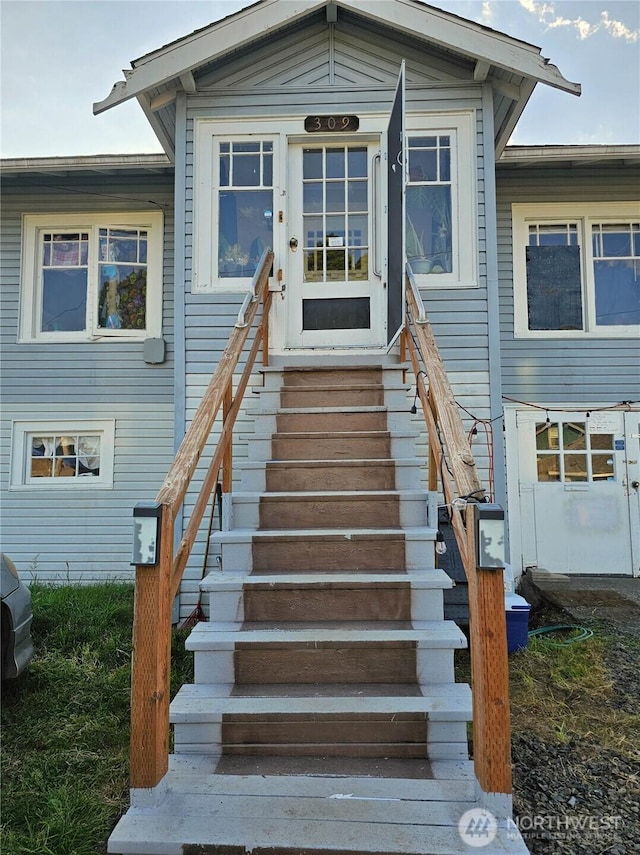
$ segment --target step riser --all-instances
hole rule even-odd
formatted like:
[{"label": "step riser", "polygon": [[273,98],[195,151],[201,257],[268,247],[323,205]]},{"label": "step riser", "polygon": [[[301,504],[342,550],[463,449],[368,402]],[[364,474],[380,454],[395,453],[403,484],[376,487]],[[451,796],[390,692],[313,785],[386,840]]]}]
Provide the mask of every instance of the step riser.
[{"label": "step riser", "polygon": [[244,619],[250,621],[274,621],[373,620],[411,620],[411,590],[408,584],[402,588],[384,589],[367,587],[335,590],[328,589],[312,590],[305,588],[290,590],[244,590]]},{"label": "step riser", "polygon": [[[175,754],[199,753],[219,756],[224,753],[267,754],[282,754],[295,745],[298,753],[310,756],[412,756],[433,760],[464,760],[468,754],[465,722],[451,721],[419,721],[377,720],[374,729],[372,719],[362,715],[358,720],[332,722],[325,717],[315,716],[307,722],[299,718],[294,721],[283,719],[279,722],[273,719],[265,721],[263,717],[241,722],[226,720],[214,723],[174,723]],[[411,754],[391,753],[400,749]],[[376,733],[378,726],[382,732]]]},{"label": "step riser", "polygon": [[336,500],[336,496],[326,500],[305,499],[302,495],[299,500],[279,500],[275,498],[264,498],[259,501],[259,528],[279,530],[285,529],[346,528],[360,528],[393,527],[400,526],[400,503],[397,497],[390,497],[382,500],[365,498],[345,500]]},{"label": "step riser", "polygon": [[339,541],[300,540],[296,541],[254,541],[252,548],[252,565],[254,570],[262,572],[275,571],[305,571],[392,570],[403,572],[405,568],[405,539],[400,537],[387,540],[369,540],[349,539],[345,537]]},{"label": "step riser", "polygon": [[[283,389],[280,394],[280,407],[285,408],[298,409],[308,407],[361,407],[382,406],[385,402],[385,391],[381,386],[377,388],[363,389],[356,388],[310,389],[302,387],[293,389]],[[264,407],[269,406],[265,400]]]},{"label": "step riser", "polygon": [[386,432],[361,436],[340,436],[334,433],[326,435],[296,434],[274,435],[262,433],[246,436],[248,460],[257,462],[269,460],[349,460],[372,459],[384,460],[393,459],[412,459],[417,462],[415,446],[415,436],[411,434],[392,434]]},{"label": "step riser", "polygon": [[341,432],[352,431],[382,431],[387,430],[387,411],[377,411],[375,412],[325,412],[280,414],[276,416],[276,429],[278,433],[337,431]]},{"label": "step riser", "polygon": [[303,494],[291,496],[283,494],[265,495],[237,493],[233,497],[233,526],[242,529],[282,530],[345,529],[363,529],[424,527],[428,521],[428,495],[423,492],[407,492],[392,494],[377,493],[367,494],[362,492],[351,495],[352,491],[341,491],[326,495]]},{"label": "step riser", "polygon": [[388,459],[392,456],[391,449],[391,439],[387,434],[382,436],[357,438],[334,436],[316,438],[315,442],[310,442],[308,437],[286,437],[274,436],[271,445],[271,452],[268,456],[275,460],[319,460]]},{"label": "step riser", "polygon": [[362,385],[370,385],[383,384],[383,370],[376,367],[356,370],[346,369],[338,369],[320,370],[316,369],[287,371],[283,372],[282,385],[286,388],[305,386],[349,386],[357,384]]},{"label": "step riser", "polygon": [[266,490],[270,492],[364,490],[396,490],[396,474],[394,465],[378,465],[374,464],[344,467],[331,465],[308,467],[292,464],[288,466],[266,464]]},{"label": "step riser", "polygon": [[[454,682],[453,648],[418,647],[413,649],[350,648],[345,644],[341,649],[297,650],[293,647],[284,650],[242,651],[231,648],[200,650],[195,651],[194,664],[194,683],[199,684],[214,684],[231,685],[235,682],[252,684],[269,685],[288,683],[306,685],[310,683],[324,684],[367,683],[416,683],[427,688],[431,685]],[[349,679],[344,676],[348,667],[350,671]]]},{"label": "step riser", "polygon": [[362,463],[349,461],[280,461],[263,463],[246,461],[239,463],[237,469],[241,474],[242,489],[251,492],[291,492],[297,490],[332,490],[341,491],[353,489],[417,490],[426,488],[421,479],[421,470],[416,466],[415,458],[409,461],[372,460]]},{"label": "step riser", "polygon": [[[372,600],[370,607],[363,602],[370,599],[358,589],[347,594],[325,595],[319,592],[308,594],[308,589],[300,589],[300,593],[283,594],[276,597],[251,591],[250,596],[243,595],[240,585],[237,590],[210,593],[208,613],[212,622],[241,624],[246,620],[279,620],[302,621],[337,620],[382,620],[405,619],[406,608],[404,601],[406,595],[402,593],[390,595],[383,601],[378,600],[377,607]],[[444,610],[442,590],[416,590],[409,598],[410,620],[435,621],[444,619]]]},{"label": "step riser", "polygon": [[256,533],[249,531],[236,538],[225,539],[224,533],[211,535],[211,543],[214,550],[220,549],[223,570],[230,573],[267,572],[330,572],[337,571],[354,572],[374,571],[395,572],[430,569],[436,565],[434,548],[435,530],[425,529],[415,533],[410,530],[404,532],[397,537],[366,538],[345,530],[344,538],[327,533],[326,539],[302,535],[298,537],[292,536],[288,533],[282,537],[261,537]]},{"label": "step riser", "polygon": [[272,649],[237,649],[235,655],[235,681],[239,684],[300,684],[321,683],[340,684],[363,683],[411,683],[416,681],[416,652],[414,646],[395,646],[365,647],[359,648],[343,646],[320,648],[305,648],[276,650]]}]

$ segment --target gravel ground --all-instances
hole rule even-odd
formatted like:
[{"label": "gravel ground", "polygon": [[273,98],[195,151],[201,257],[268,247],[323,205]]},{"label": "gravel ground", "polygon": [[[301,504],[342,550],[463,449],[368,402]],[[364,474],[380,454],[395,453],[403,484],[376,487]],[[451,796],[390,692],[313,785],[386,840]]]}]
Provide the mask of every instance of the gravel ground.
[{"label": "gravel ground", "polygon": [[[514,816],[532,854],[537,855],[635,855],[640,852],[640,745],[634,757],[632,750],[623,754],[601,747],[597,734],[563,743],[546,743],[535,734],[515,733],[512,747],[514,770]],[[609,705],[633,715],[640,715],[640,626],[630,627],[628,621],[623,625],[597,624],[598,628],[614,639],[605,658],[606,667],[615,689]],[[567,621],[571,616],[551,609],[532,615],[532,624],[536,626]]]}]

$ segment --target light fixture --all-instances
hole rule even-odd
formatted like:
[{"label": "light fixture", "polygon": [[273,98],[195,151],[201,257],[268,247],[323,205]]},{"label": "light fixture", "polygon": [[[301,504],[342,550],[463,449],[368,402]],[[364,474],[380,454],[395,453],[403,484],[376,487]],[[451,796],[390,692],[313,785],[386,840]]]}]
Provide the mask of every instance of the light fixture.
[{"label": "light fixture", "polygon": [[503,569],[505,565],[505,546],[504,542],[505,536],[504,511],[501,505],[486,503],[473,503],[475,527],[476,565],[477,569]]},{"label": "light fixture", "polygon": [[438,529],[436,536],[435,550],[437,554],[442,555],[447,552],[447,546],[444,537],[443,533]]},{"label": "light fixture", "polygon": [[162,511],[162,504],[155,503],[139,503],[133,508],[134,528],[132,559],[132,565],[149,566],[155,566],[159,563],[160,547],[160,526]]}]

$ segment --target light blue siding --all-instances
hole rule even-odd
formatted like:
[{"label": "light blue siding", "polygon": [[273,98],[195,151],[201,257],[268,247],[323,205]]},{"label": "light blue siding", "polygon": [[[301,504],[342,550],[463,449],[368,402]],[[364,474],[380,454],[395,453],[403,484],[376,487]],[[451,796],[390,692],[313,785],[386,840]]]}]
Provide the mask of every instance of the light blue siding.
[{"label": "light blue siding", "polygon": [[640,173],[637,168],[606,167],[585,169],[550,169],[522,167],[518,169],[499,168],[497,177],[498,199],[498,240],[500,291],[500,327],[503,394],[523,401],[582,405],[640,399],[640,342],[634,338],[552,338],[538,339],[514,338],[513,268],[511,226],[511,207],[512,203],[640,201]]},{"label": "light blue siding", "polygon": [[[2,231],[2,278],[0,284],[2,328],[2,435],[1,439],[2,547],[28,577],[30,573],[42,580],[89,582],[104,577],[129,578],[131,573],[132,506],[155,496],[173,456],[173,177],[150,175],[120,178],[64,176],[5,181],[3,188]],[[159,206],[164,210],[163,307],[163,334],[167,342],[167,361],[161,365],[145,365],[141,342],[33,343],[17,344],[20,293],[21,219],[25,213],[119,212]],[[114,489],[8,489],[11,448],[12,420],[72,420],[77,419],[115,419]],[[74,193],[60,192],[61,186],[73,186]]]}]

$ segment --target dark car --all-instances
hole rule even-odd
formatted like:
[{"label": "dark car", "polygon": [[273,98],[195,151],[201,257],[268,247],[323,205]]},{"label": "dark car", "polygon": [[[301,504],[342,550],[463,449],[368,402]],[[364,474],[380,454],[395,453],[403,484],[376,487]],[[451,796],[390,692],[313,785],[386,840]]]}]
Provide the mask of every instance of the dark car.
[{"label": "dark car", "polygon": [[20,580],[18,572],[12,560],[2,552],[0,556],[1,566],[1,615],[0,619],[1,639],[1,675],[3,680],[19,676],[27,666],[33,655],[33,646],[31,636],[32,608],[30,591]]}]

